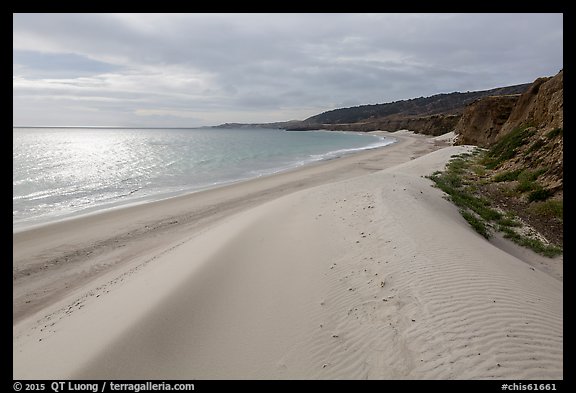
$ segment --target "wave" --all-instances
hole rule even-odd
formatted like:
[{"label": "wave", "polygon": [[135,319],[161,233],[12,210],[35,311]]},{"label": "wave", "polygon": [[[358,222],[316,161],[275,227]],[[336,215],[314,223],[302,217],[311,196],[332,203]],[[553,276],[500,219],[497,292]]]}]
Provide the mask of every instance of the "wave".
[{"label": "wave", "polygon": [[397,140],[393,138],[385,137],[377,137],[381,139],[377,142],[363,147],[341,149],[321,154],[311,156],[313,161],[318,161],[330,159],[338,158],[345,155],[366,150],[370,150],[386,146],[397,142]]},{"label": "wave", "polygon": [[267,169],[255,170],[250,172],[250,176],[247,178],[266,176],[297,168],[311,163],[335,159],[347,155],[367,150],[371,150],[387,146],[397,142],[395,138],[376,136],[380,139],[377,142],[361,147],[339,149],[320,154],[313,154],[303,159],[298,160],[285,163],[283,166]]}]

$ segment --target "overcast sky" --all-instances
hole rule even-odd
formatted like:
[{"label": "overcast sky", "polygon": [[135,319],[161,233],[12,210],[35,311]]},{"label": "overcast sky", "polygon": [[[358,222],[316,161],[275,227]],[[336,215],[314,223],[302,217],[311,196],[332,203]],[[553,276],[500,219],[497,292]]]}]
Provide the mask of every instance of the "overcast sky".
[{"label": "overcast sky", "polygon": [[539,77],[555,75],[563,66],[563,14],[14,14],[13,19],[13,125],[82,126],[125,126],[192,127],[230,122],[268,122],[301,119],[335,108],[387,102],[456,91],[471,91],[530,82]]}]

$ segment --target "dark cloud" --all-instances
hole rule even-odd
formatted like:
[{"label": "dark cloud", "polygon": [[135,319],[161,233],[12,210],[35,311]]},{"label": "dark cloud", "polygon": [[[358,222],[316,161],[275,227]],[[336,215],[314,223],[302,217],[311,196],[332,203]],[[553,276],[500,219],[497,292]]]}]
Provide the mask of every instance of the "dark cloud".
[{"label": "dark cloud", "polygon": [[60,116],[49,115],[50,121],[77,122],[85,115],[84,122],[97,124],[101,121],[163,125],[197,125],[239,121],[277,121],[305,117],[343,105],[385,102],[446,92],[484,89],[532,81],[538,77],[556,74],[563,64],[563,14],[91,14],[15,14],[13,18],[14,82],[14,124],[46,124],[40,102],[50,102],[50,111],[61,111]]}]

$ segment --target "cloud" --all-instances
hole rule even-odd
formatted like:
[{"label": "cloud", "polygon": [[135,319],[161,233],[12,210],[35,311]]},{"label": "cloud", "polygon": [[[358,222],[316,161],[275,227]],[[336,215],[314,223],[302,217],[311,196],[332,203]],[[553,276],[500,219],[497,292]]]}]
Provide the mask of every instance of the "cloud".
[{"label": "cloud", "polygon": [[61,77],[63,78],[78,77],[107,72],[118,71],[120,67],[114,65],[93,60],[73,53],[69,54],[44,53],[33,51],[13,50],[13,63],[17,68],[17,74],[24,75],[32,79],[49,78]]},{"label": "cloud", "polygon": [[169,109],[165,109],[138,109],[133,112],[139,116],[165,116],[181,118],[188,119],[197,119],[197,114],[190,111]]},{"label": "cloud", "polygon": [[49,102],[60,124],[68,125],[82,116],[71,113],[71,103],[81,101],[89,108],[97,108],[98,117],[86,112],[85,122],[97,125],[105,119],[133,124],[144,119],[163,125],[195,126],[239,121],[260,122],[302,118],[349,103],[378,103],[454,91],[476,90],[527,82],[559,72],[563,62],[563,23],[561,14],[13,14],[13,80],[15,124],[45,124],[44,111],[36,106]]}]

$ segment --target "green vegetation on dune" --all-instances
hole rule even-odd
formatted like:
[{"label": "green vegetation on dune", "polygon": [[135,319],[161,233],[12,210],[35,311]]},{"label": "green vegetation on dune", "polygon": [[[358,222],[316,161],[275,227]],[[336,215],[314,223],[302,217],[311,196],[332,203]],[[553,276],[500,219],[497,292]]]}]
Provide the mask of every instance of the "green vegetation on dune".
[{"label": "green vegetation on dune", "polygon": [[464,209],[461,209],[460,212],[466,221],[481,235],[487,239],[490,239],[491,235],[490,231],[485,223],[475,215]]},{"label": "green vegetation on dune", "polygon": [[536,132],[533,128],[525,127],[518,127],[506,135],[489,150],[482,162],[486,167],[488,169],[497,169],[501,164],[515,156],[519,147],[523,146],[529,138],[533,136]]},{"label": "green vegetation on dune", "polygon": [[538,169],[540,170],[532,171],[528,170],[524,170],[520,172],[517,178],[518,184],[515,189],[521,193],[527,192],[542,191],[542,186],[537,183],[537,178],[547,169]]},{"label": "green vegetation on dune", "polygon": [[527,247],[540,254],[551,257],[562,254],[562,248],[552,244],[546,244],[536,237],[524,234],[527,231],[521,231],[524,224],[516,218],[515,214],[492,207],[491,201],[478,192],[481,187],[502,182],[517,182],[514,192],[514,197],[520,197],[527,192],[527,199],[530,204],[530,213],[545,219],[557,219],[562,216],[562,201],[543,201],[551,196],[551,191],[542,188],[536,181],[545,169],[529,170],[513,170],[494,175],[492,171],[506,160],[514,156],[516,150],[532,133],[520,128],[509,137],[505,138],[492,149],[487,151],[476,149],[472,152],[453,156],[448,163],[444,172],[438,171],[427,177],[434,182],[436,186],[447,194],[447,198],[457,206],[464,219],[483,237],[490,239],[494,231],[500,231],[507,238],[522,246]]},{"label": "green vegetation on dune", "polygon": [[522,171],[521,169],[515,169],[517,170],[513,170],[500,173],[495,176],[494,175],[493,181],[496,182],[504,182],[517,180],[519,176]]},{"label": "green vegetation on dune", "polygon": [[559,200],[549,200],[541,202],[535,203],[530,206],[530,210],[534,213],[545,217],[558,219],[563,221],[563,201]]},{"label": "green vegetation on dune", "polygon": [[562,136],[563,134],[563,128],[557,128],[547,133],[546,136],[548,139],[552,139],[558,136]]}]

